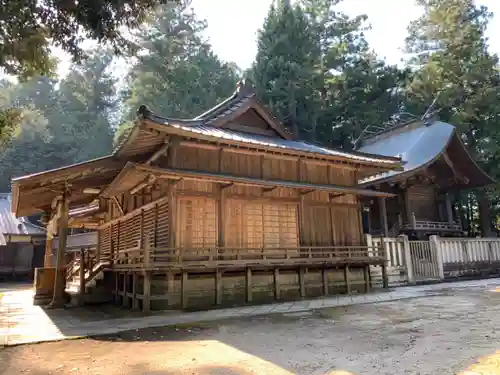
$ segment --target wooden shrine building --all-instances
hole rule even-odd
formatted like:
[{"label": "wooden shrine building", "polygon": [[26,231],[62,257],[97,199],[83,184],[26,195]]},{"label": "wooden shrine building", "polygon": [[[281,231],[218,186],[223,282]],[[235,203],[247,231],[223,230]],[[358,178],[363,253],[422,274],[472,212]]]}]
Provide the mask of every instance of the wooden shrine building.
[{"label": "wooden shrine building", "polygon": [[462,142],[454,126],[440,121],[430,120],[415,120],[384,128],[379,127],[374,131],[368,127],[357,151],[395,157],[401,157],[404,163],[404,169],[385,172],[381,174],[359,179],[361,186],[394,193],[394,197],[379,200],[369,198],[364,200],[365,229],[372,234],[382,234],[386,237],[407,234],[414,238],[424,238],[430,235],[453,236],[463,236],[462,225],[454,209],[454,194],[461,190],[486,186],[494,182],[473,160]]},{"label": "wooden shrine building", "polygon": [[[256,99],[251,86],[240,83],[235,93],[222,103],[193,119],[183,120],[159,117],[143,106],[138,112],[138,118],[125,141],[108,157],[19,178],[13,180],[13,210],[18,216],[47,211],[62,237],[66,226],[91,227],[98,231],[98,244],[91,269],[85,271],[81,290],[86,292],[92,275],[105,272],[104,283],[118,302],[133,309],[192,308],[215,304],[235,304],[350,291],[355,288],[361,291],[370,289],[369,265],[381,265],[385,270],[385,255],[377,248],[368,247],[364,242],[360,211],[360,198],[389,198],[393,194],[360,187],[356,181],[403,168],[399,157],[380,156],[357,152],[350,153],[318,147],[295,139]],[[64,251],[64,241],[60,238],[58,252]]]}]

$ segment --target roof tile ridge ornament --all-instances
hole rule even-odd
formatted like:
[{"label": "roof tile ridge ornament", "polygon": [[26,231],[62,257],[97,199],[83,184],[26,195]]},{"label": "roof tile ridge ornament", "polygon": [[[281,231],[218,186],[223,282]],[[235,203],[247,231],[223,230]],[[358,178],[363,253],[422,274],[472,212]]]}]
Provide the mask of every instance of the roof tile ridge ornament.
[{"label": "roof tile ridge ornament", "polygon": [[136,113],[139,118],[146,119],[150,118],[151,114],[152,116],[152,111],[145,105],[143,104],[142,106],[141,104]]},{"label": "roof tile ridge ornament", "polygon": [[242,98],[246,97],[255,96],[256,92],[255,91],[255,86],[253,82],[249,79],[248,78],[244,78],[237,82],[236,87],[236,92],[238,96]]}]

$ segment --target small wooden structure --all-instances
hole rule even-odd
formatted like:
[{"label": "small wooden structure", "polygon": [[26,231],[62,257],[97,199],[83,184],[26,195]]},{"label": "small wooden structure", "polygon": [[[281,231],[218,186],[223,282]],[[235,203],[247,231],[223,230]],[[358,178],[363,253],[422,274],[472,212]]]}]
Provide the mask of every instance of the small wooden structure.
[{"label": "small wooden structure", "polygon": [[377,128],[375,132],[365,131],[365,136],[361,141],[358,151],[403,158],[404,170],[384,172],[379,175],[359,179],[362,186],[394,193],[394,197],[386,199],[364,199],[366,231],[373,234],[382,234],[386,237],[407,234],[412,238],[425,238],[431,235],[452,236],[463,235],[462,226],[453,208],[454,199],[452,195],[461,190],[482,187],[494,182],[492,178],[485,174],[473,160],[467,151],[454,126],[443,122],[431,120],[410,120],[412,121],[385,128]]},{"label": "small wooden structure", "polygon": [[34,224],[24,217],[16,218],[11,211],[11,195],[7,193],[0,193],[0,280],[31,280],[33,276],[34,268],[43,266],[44,243],[46,235],[45,229]]},{"label": "small wooden structure", "polygon": [[[388,198],[393,194],[359,187],[357,181],[384,172],[401,169],[401,159],[361,153],[350,153],[322,148],[295,139],[256,99],[251,87],[241,82],[238,89],[230,98],[194,119],[183,120],[160,117],[141,106],[135,125],[124,142],[108,157],[13,180],[13,210],[18,216],[40,211],[50,212],[53,222],[57,221],[60,238],[66,226],[92,227],[98,231],[98,244],[90,272],[84,273],[86,280],[102,268],[113,280],[112,291],[117,301],[127,307],[150,309],[244,303],[358,290],[370,290],[369,264],[385,267],[385,257],[379,248],[363,242],[359,197]],[[79,209],[79,214],[68,215],[68,206]],[[58,250],[64,252],[65,241],[61,237]],[[57,268],[66,266],[60,261]]]}]

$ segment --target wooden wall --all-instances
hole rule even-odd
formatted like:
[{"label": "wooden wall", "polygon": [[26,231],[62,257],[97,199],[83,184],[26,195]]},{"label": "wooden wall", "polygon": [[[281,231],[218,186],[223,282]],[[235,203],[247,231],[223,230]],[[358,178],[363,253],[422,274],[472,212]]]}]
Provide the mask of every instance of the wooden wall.
[{"label": "wooden wall", "polygon": [[[254,248],[271,247],[297,247],[301,245],[342,245],[359,244],[363,243],[360,209],[357,197],[352,195],[343,195],[331,200],[327,192],[314,192],[301,196],[297,189],[281,188],[270,190],[249,186],[233,185],[222,190],[216,183],[182,180],[173,188],[164,180],[140,196],[131,196],[127,194],[117,198],[125,214],[124,220],[116,221],[122,214],[110,200],[107,221],[100,233],[100,242],[102,247],[109,250],[112,242],[115,250],[134,246],[140,238],[149,233],[150,243],[163,247],[169,244],[168,199],[161,198],[160,203],[155,203],[160,197],[166,197],[170,189],[175,189],[174,217],[176,238],[174,243],[178,247],[208,247],[217,246]],[[271,180],[299,181],[320,184],[356,185],[355,171],[347,166],[335,166],[331,164],[301,161],[297,159],[212,149],[179,145],[175,152],[158,160],[158,167],[209,172]]]}]

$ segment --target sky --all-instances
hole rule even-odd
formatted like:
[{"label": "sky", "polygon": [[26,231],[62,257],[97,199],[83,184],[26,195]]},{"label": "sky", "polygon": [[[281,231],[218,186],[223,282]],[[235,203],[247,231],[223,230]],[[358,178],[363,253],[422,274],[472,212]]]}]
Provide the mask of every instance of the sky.
[{"label": "sky", "polygon": [[[208,26],[205,36],[209,39],[215,51],[221,59],[230,62],[234,62],[243,70],[251,66],[257,50],[257,34],[262,25],[273,0],[254,0],[250,2],[242,0],[192,0],[192,5],[199,18],[207,20]],[[402,51],[409,23],[421,15],[421,9],[415,4],[415,0],[343,0],[339,5],[339,9],[351,16],[366,14],[371,29],[365,33],[371,47],[390,64],[397,64],[405,57]],[[490,12],[497,14],[490,23],[487,33],[491,51],[500,54],[500,0],[476,0],[476,4],[487,6]],[[70,60],[59,51],[55,52],[61,60],[59,68],[59,75],[63,76],[68,71]],[[123,71],[121,67],[117,69],[120,76]]]},{"label": "sky", "polygon": [[[192,5],[199,17],[207,20],[208,24],[206,35],[210,40],[216,53],[224,60],[235,62],[242,70],[250,67],[256,53],[256,45],[257,31],[262,25],[272,0],[253,0],[249,2],[241,0],[193,0]],[[351,16],[366,14],[373,29],[365,34],[371,46],[381,57],[385,57],[388,63],[397,64],[404,56],[401,51],[407,33],[406,29],[409,22],[418,17],[421,13],[420,9],[415,4],[415,0],[344,0],[338,7]],[[500,0],[476,0],[477,4],[487,6],[490,11],[499,15],[491,21],[488,31],[492,51],[500,53]]]}]

